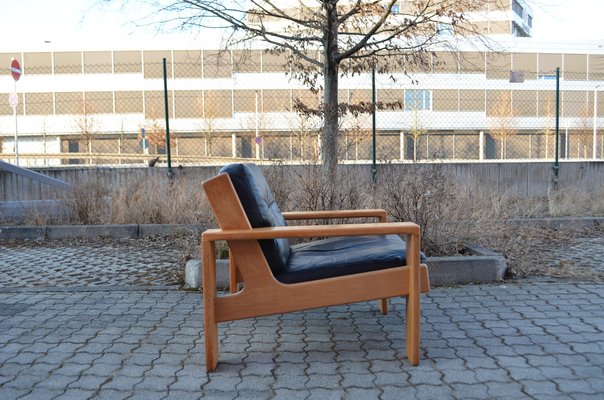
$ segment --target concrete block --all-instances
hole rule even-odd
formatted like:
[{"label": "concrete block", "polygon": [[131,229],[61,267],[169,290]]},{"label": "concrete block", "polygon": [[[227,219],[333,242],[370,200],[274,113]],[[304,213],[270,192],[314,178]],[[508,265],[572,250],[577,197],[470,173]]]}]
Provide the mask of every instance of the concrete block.
[{"label": "concrete block", "polygon": [[46,226],[6,226],[4,227],[0,227],[0,241],[19,240],[44,240],[46,235]]},{"label": "concrete block", "polygon": [[[192,259],[187,262],[185,268],[185,288],[190,289],[197,289],[201,288],[202,282],[201,268],[202,264],[200,259]],[[221,259],[216,261],[217,271],[217,287],[220,289],[227,289],[229,286],[229,261]]]},{"label": "concrete block", "polygon": [[430,257],[428,257],[426,263],[428,266],[431,284],[437,286],[456,284],[479,283],[484,283],[495,282],[503,280],[507,267],[505,258],[500,255],[481,256],[479,255],[472,255],[470,256]]},{"label": "concrete block", "polygon": [[47,226],[47,238],[52,240],[55,239],[62,239],[79,237],[86,238],[104,237],[119,238],[134,238],[138,237],[138,225],[134,224],[127,225],[82,225],[60,226]]}]

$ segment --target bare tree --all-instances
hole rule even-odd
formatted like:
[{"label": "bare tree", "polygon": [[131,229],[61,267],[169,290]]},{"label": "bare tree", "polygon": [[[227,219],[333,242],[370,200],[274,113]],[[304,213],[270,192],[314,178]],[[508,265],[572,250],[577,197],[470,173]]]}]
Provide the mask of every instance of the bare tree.
[{"label": "bare tree", "polygon": [[[148,142],[150,146],[154,146],[155,154],[158,155],[161,149],[166,149],[166,135],[165,122],[161,119],[160,115],[155,109],[151,109],[148,114],[148,117],[142,127],[145,129],[145,138]],[[176,135],[172,134],[170,138],[170,144],[172,147],[175,143]],[[138,140],[143,140],[141,133],[139,133]]]},{"label": "bare tree", "polygon": [[500,158],[504,159],[506,155],[506,147],[508,137],[518,133],[514,123],[514,120],[517,114],[512,106],[511,95],[509,91],[503,91],[494,102],[490,105],[489,112],[490,117],[489,120],[489,133],[495,138],[500,140]]},{"label": "bare tree", "polygon": [[[323,171],[328,177],[333,174],[338,160],[338,116],[346,110],[347,105],[338,103],[338,84],[340,76],[367,72],[375,63],[378,73],[386,73],[397,68],[407,73],[414,69],[427,66],[430,54],[427,48],[436,44],[457,49],[462,38],[485,39],[479,28],[466,19],[467,13],[500,7],[500,0],[415,0],[402,2],[395,0],[170,0],[166,1],[154,0],[155,8],[164,16],[152,15],[155,21],[159,19],[165,28],[188,29],[218,28],[230,30],[231,35],[226,35],[225,47],[260,41],[266,42],[273,53],[285,55],[292,76],[315,90],[322,90],[322,104],[317,112],[324,115],[321,159],[323,163]],[[307,111],[304,104],[297,104],[300,109]]]},{"label": "bare tree", "polygon": [[354,159],[355,161],[359,159],[359,146],[371,137],[372,132],[370,128],[370,122],[369,115],[365,113],[357,113],[355,114],[351,114],[347,125],[343,130],[345,135],[345,143],[346,147],[345,152],[347,161],[349,158],[349,150],[351,147],[354,151]]},{"label": "bare tree", "polygon": [[208,110],[207,114],[204,110],[204,99],[201,94],[196,97],[196,112],[200,117],[201,121],[200,128],[202,130],[204,138],[204,157],[212,157],[212,137],[214,134],[216,129],[215,124],[215,120],[214,116],[215,112],[215,105],[211,101],[207,106]]},{"label": "bare tree", "polygon": [[[423,104],[420,106],[423,101],[423,95],[415,90],[413,90],[412,106],[413,114],[413,119],[412,124],[409,130],[409,133],[413,139],[413,162],[417,161],[417,151],[419,138],[424,135],[428,132],[423,126],[421,119],[420,110],[425,108]],[[407,103],[405,107],[408,107]]]},{"label": "bare tree", "polygon": [[95,116],[94,108],[91,102],[84,101],[81,102],[81,107],[82,113],[74,117],[74,123],[76,131],[79,133],[86,148],[86,152],[89,154],[88,164],[92,164],[92,143],[99,131],[99,124]]},{"label": "bare tree", "polygon": [[[319,118],[303,113],[297,112],[293,118],[288,118],[288,124],[292,133],[295,137],[298,144],[298,156],[300,160],[306,160],[317,161],[319,149],[318,144],[320,129],[319,125],[321,121]],[[291,152],[290,156],[293,160],[294,154],[294,146],[292,142],[290,152]]]}]

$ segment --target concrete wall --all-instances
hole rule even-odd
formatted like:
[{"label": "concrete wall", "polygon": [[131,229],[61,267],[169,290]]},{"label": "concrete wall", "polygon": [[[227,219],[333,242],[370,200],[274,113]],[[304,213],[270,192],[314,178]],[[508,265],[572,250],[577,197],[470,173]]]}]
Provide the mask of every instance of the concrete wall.
[{"label": "concrete wall", "polygon": [[[511,162],[486,162],[484,163],[446,163],[440,164],[462,182],[488,190],[510,192],[523,196],[546,196],[552,173],[552,162],[515,163]],[[71,167],[62,168],[40,168],[36,171],[74,185],[85,183],[96,182],[100,185],[111,187],[126,185],[141,181],[164,185],[169,183],[166,167],[91,168]],[[63,196],[60,190],[54,189],[35,181],[0,170],[0,201],[18,201],[54,199]],[[560,162],[559,182],[563,188],[575,187],[600,188],[604,187],[604,161],[593,162]],[[187,179],[194,185],[216,174],[219,168],[215,166],[198,166],[194,167],[174,168],[175,179]],[[360,179],[371,179],[371,164],[341,166]],[[433,164],[416,163],[418,164],[396,164],[393,168],[425,168]],[[302,168],[299,166],[290,166],[286,168]],[[265,168],[280,168],[272,165]]]}]

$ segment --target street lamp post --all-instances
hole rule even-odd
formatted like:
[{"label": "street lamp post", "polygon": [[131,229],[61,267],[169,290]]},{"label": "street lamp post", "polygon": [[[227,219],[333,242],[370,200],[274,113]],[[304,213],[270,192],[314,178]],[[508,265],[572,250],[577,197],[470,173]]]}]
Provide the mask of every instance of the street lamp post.
[{"label": "street lamp post", "polygon": [[597,90],[600,86],[601,85],[596,85],[594,89],[594,99],[593,120],[593,160],[597,160]]}]

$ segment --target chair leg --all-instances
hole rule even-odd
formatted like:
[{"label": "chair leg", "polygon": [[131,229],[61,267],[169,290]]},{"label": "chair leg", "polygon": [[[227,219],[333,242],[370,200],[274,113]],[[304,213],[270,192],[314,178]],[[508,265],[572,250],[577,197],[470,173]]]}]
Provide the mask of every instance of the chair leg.
[{"label": "chair leg", "polygon": [[218,333],[215,312],[216,284],[216,272],[215,249],[215,244],[211,242],[202,241],[202,265],[203,279],[202,284],[203,288],[204,318],[204,334],[206,358],[206,371],[210,372],[216,369],[219,356],[218,343]]},{"label": "chair leg", "polygon": [[409,235],[407,245],[407,256],[411,263],[408,263],[409,267],[409,292],[406,302],[406,324],[407,329],[406,336],[406,348],[407,356],[412,365],[418,365],[420,354],[420,277],[419,254],[419,239],[418,235]]},{"label": "chair leg", "polygon": [[388,299],[386,298],[384,298],[379,300],[379,306],[380,310],[383,315],[387,315],[388,311]]},{"label": "chair leg", "polygon": [[407,356],[411,364],[415,366],[419,365],[420,343],[419,307],[419,299],[415,300],[410,296],[408,296],[406,302],[406,350]]}]

